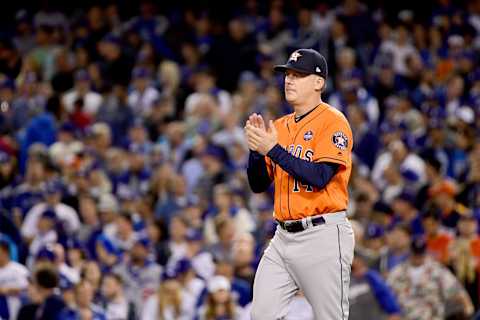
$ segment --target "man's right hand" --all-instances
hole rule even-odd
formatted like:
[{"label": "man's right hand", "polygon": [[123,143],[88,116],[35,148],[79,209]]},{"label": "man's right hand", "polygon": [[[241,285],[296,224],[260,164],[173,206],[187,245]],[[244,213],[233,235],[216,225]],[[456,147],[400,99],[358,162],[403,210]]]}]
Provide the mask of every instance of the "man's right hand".
[{"label": "man's right hand", "polygon": [[248,146],[249,150],[253,151],[257,151],[257,146],[248,137],[247,131],[247,127],[251,126],[266,131],[265,123],[263,117],[258,114],[254,113],[252,114],[251,114],[246,122],[245,128],[245,133],[247,137]]},{"label": "man's right hand", "polygon": [[247,124],[249,124],[257,128],[261,129],[266,130],[265,123],[263,118],[261,115],[254,113],[250,115],[248,121],[247,119]]}]

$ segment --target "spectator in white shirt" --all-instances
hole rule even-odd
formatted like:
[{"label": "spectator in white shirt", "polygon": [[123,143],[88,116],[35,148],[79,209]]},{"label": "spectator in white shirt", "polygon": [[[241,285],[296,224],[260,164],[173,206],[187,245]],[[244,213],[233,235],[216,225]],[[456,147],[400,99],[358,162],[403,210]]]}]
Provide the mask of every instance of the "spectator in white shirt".
[{"label": "spectator in white shirt", "polygon": [[34,262],[37,256],[45,246],[52,245],[57,241],[58,237],[55,226],[57,222],[57,218],[55,213],[52,209],[48,209],[42,213],[38,220],[37,227],[37,231],[30,245],[29,250],[29,256],[27,260],[27,265],[29,268],[33,267]]},{"label": "spectator in white shirt", "polygon": [[61,189],[62,187],[58,181],[49,181],[46,185],[46,196],[45,201],[36,205],[29,210],[21,227],[21,234],[27,241],[31,241],[38,232],[38,221],[43,213],[50,207],[55,213],[56,217],[62,224],[66,232],[67,232],[71,235],[76,233],[80,227],[80,222],[76,211],[71,207],[61,202]]},{"label": "spectator in white shirt", "polygon": [[132,92],[128,95],[128,105],[132,106],[134,113],[138,115],[145,116],[149,115],[153,106],[157,99],[159,99],[160,95],[159,91],[151,85],[151,75],[148,69],[141,67],[135,67],[132,72],[133,84],[134,88]]},{"label": "spectator in white shirt", "polygon": [[28,278],[29,272],[24,266],[14,261],[11,261],[10,257],[9,242],[0,238],[0,319],[12,320],[17,318],[16,317],[21,305],[20,295],[28,286]]},{"label": "spectator in white shirt", "polygon": [[97,112],[99,108],[103,101],[102,95],[91,90],[91,80],[89,75],[86,70],[78,70],[75,75],[75,87],[64,95],[62,101],[68,113],[72,113],[74,110],[74,104],[79,98],[83,98],[84,104],[84,111],[88,114],[94,116]]},{"label": "spectator in white shirt", "polygon": [[129,310],[129,306],[128,302],[125,297],[123,289],[123,285],[121,277],[114,273],[108,273],[103,278],[101,290],[105,303],[104,307],[106,315],[106,320],[125,320],[128,318]]},{"label": "spectator in white shirt", "polygon": [[231,292],[231,283],[225,276],[214,276],[208,283],[208,294],[205,303],[200,309],[198,315],[199,320],[231,319],[239,319],[242,314],[242,308],[237,305],[234,301]]}]

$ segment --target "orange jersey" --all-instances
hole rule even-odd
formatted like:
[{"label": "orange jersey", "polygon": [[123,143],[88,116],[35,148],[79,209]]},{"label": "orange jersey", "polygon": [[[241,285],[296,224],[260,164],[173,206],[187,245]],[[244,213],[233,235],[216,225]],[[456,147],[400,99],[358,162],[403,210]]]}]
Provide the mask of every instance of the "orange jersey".
[{"label": "orange jersey", "polygon": [[438,261],[445,264],[449,261],[449,248],[452,238],[449,234],[445,233],[441,233],[434,237],[427,238],[427,249],[428,253],[434,257]]},{"label": "orange jersey", "polygon": [[353,142],[352,133],[347,120],[341,112],[325,103],[321,103],[319,106],[299,121],[295,123],[295,118],[293,113],[276,120],[274,124],[278,133],[278,143],[291,154],[306,161],[335,163],[340,165],[337,172],[326,186],[321,189],[300,183],[267,157],[266,158],[267,167],[270,177],[274,179],[275,195],[274,217],[281,221],[299,219],[304,217],[341,211],[346,209],[348,204],[348,184],[351,172],[352,163],[351,154]]}]

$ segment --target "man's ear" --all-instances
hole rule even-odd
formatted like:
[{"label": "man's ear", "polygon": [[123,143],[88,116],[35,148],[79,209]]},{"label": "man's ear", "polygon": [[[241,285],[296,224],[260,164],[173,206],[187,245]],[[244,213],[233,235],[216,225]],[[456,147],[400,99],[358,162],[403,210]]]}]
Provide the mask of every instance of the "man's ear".
[{"label": "man's ear", "polygon": [[326,83],[325,79],[323,77],[317,76],[315,82],[315,90],[318,91],[322,92],[325,89]]}]

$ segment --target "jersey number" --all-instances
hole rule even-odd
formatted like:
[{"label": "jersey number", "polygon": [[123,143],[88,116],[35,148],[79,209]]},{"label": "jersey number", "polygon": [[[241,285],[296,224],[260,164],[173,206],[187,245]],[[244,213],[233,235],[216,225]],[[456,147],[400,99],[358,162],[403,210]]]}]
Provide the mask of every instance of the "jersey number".
[{"label": "jersey number", "polygon": [[[300,192],[300,186],[304,187],[306,192],[313,192],[313,187],[310,185],[301,183],[296,179],[294,179],[293,192]],[[296,145],[291,145],[290,144],[289,149],[290,154],[291,154],[297,158],[302,158],[302,154],[303,148],[301,145],[294,146]],[[307,149],[304,154],[303,157],[304,160],[311,162],[313,158],[313,152],[311,149]]]}]

